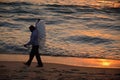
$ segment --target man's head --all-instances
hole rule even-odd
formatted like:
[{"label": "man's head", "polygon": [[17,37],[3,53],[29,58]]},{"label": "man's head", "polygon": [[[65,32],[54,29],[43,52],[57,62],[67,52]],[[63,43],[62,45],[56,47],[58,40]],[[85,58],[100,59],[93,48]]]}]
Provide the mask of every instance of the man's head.
[{"label": "man's head", "polygon": [[29,29],[32,33],[35,29],[36,28],[32,25],[30,25]]}]

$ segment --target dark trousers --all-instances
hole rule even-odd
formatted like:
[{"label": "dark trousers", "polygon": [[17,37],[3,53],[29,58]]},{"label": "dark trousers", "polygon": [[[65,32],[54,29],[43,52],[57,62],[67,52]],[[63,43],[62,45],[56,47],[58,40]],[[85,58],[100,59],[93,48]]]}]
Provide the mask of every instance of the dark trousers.
[{"label": "dark trousers", "polygon": [[32,46],[32,47],[31,51],[29,55],[29,60],[25,63],[28,65],[30,65],[34,57],[35,55],[36,57],[36,59],[38,63],[38,65],[42,66],[43,65],[41,59],[39,52],[39,46]]}]

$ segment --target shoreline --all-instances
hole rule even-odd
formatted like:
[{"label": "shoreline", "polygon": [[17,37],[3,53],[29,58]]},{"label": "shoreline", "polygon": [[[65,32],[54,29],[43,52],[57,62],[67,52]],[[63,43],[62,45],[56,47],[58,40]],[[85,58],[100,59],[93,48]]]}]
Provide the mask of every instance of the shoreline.
[{"label": "shoreline", "polygon": [[[61,55],[55,55],[45,54],[41,54],[41,56],[45,56],[56,57],[66,57],[77,58],[90,59],[101,59],[114,60],[120,60],[119,58],[112,58],[100,57],[87,57],[77,56],[73,56]],[[29,55],[29,53],[8,53],[4,52],[6,53],[2,52],[0,55],[4,54],[11,55]]]},{"label": "shoreline", "polygon": [[[120,64],[120,60],[106,59],[91,58],[82,58],[72,57],[68,57],[54,56],[43,56],[42,54],[41,58],[44,64],[45,63],[52,63],[61,64],[73,66],[83,67],[87,67],[100,68],[116,68],[120,69],[120,65],[118,64]],[[28,60],[29,56],[30,55],[18,54],[0,54],[0,61],[15,61],[24,62]],[[36,62],[36,60],[34,57],[33,62]]]}]

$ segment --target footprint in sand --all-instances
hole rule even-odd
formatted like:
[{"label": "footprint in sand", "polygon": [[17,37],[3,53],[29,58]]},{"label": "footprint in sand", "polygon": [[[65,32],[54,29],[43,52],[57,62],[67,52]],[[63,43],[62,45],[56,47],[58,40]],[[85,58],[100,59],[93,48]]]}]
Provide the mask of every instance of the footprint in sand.
[{"label": "footprint in sand", "polygon": [[73,71],[63,70],[62,69],[62,73],[67,73],[65,74],[70,73],[75,73]]},{"label": "footprint in sand", "polygon": [[75,69],[71,69],[71,71],[79,71],[81,70]]},{"label": "footprint in sand", "polygon": [[[10,80],[9,71],[10,70],[5,69],[5,66],[1,66],[0,69],[0,80]],[[2,68],[1,69],[1,67],[2,67]]]},{"label": "footprint in sand", "polygon": [[46,79],[45,78],[41,76],[42,77],[39,76],[31,79],[32,80],[48,80]]},{"label": "footprint in sand", "polygon": [[79,77],[75,76],[77,77],[71,76],[70,75],[68,76],[60,77],[56,80],[89,80],[85,78],[84,78],[77,76]]},{"label": "footprint in sand", "polygon": [[3,65],[0,65],[0,68],[5,68],[7,66]]},{"label": "footprint in sand", "polygon": [[35,71],[37,70],[33,71],[33,72],[38,73],[42,73],[42,71]]}]

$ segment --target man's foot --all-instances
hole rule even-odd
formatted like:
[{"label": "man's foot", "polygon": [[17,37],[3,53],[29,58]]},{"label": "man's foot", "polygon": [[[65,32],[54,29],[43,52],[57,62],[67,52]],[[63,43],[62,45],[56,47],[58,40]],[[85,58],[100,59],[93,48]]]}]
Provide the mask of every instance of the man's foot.
[{"label": "man's foot", "polygon": [[26,63],[23,64],[29,67],[30,65]]},{"label": "man's foot", "polygon": [[43,67],[43,65],[38,65],[35,67]]}]

